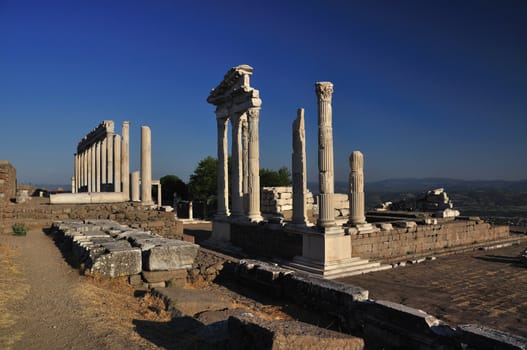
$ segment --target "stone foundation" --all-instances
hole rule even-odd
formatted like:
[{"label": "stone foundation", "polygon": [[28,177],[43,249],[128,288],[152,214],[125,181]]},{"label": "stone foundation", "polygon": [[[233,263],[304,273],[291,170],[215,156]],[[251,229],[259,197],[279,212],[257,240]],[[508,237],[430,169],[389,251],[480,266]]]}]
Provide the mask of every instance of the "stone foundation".
[{"label": "stone foundation", "polygon": [[384,224],[378,223],[377,226],[382,230],[375,232],[351,235],[352,256],[387,261],[394,261],[414,255],[432,255],[437,252],[450,248],[466,246],[503,239],[510,238],[508,226],[493,226],[479,219],[460,219],[434,224],[422,224],[418,225],[413,221],[403,221],[392,224],[391,229]]}]

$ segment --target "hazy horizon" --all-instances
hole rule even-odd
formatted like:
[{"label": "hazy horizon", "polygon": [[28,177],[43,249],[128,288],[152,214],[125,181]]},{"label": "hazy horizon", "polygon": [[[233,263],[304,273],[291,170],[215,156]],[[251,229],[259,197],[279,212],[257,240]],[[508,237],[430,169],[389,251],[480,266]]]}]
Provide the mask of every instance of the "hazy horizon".
[{"label": "hazy horizon", "polygon": [[19,183],[68,183],[73,173],[73,158],[78,142],[104,119],[114,120],[118,134],[124,120],[130,121],[131,171],[139,169],[140,125],[149,125],[152,131],[152,151],[153,179],[173,173],[186,182],[201,158],[216,156],[216,126],[214,109],[205,99],[231,67],[245,63],[255,68],[250,84],[259,90],[263,102],[260,117],[260,167],[274,170],[291,164],[291,125],[299,107],[305,108],[308,180],[317,181],[317,108],[314,82],[333,81],[333,120],[335,180],[346,181],[349,171],[348,155],[360,149],[365,157],[365,181],[372,182],[384,179],[442,177],[458,179],[511,180],[527,179],[527,40],[527,2],[515,1],[485,2],[470,0],[462,2],[382,1],[371,2],[337,1],[269,1],[256,3],[203,1],[198,3],[136,0],[124,2],[51,0],[44,2],[32,0],[0,0],[0,159],[8,160],[17,170]]}]

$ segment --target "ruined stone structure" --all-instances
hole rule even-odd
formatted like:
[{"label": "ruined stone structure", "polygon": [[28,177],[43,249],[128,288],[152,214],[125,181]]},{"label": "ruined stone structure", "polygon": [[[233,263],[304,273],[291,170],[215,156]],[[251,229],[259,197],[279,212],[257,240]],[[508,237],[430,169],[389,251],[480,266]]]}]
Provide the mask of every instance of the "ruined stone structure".
[{"label": "ruined stone structure", "polygon": [[109,120],[105,120],[83,138],[79,143],[77,147],[77,151],[74,157],[74,171],[72,193],[85,192],[121,192],[121,169],[123,165],[120,158],[121,153],[120,140],[120,136],[115,133],[114,121]]},{"label": "ruined stone structure", "polygon": [[10,199],[15,197],[16,193],[16,188],[17,184],[16,177],[16,170],[8,161],[4,160],[0,160],[0,201],[7,201]]},{"label": "ruined stone structure", "polygon": [[[243,221],[258,222],[262,220],[260,209],[259,149],[259,137],[258,129],[261,100],[259,96],[259,91],[250,86],[250,77],[254,68],[247,65],[240,65],[229,70],[220,84],[211,91],[206,101],[216,106],[216,116],[218,132],[218,207],[215,221],[213,237],[229,240],[229,222],[236,221]],[[232,127],[232,183],[230,191],[232,204],[232,209],[228,204],[228,168],[227,133],[229,119]]]},{"label": "ruined stone structure", "polygon": [[[112,203],[128,201],[139,201],[136,197],[131,198],[131,189],[135,184],[130,185],[130,174],[129,133],[130,121],[123,122],[122,131],[122,137],[115,132],[114,122],[110,120],[105,120],[89,133],[79,142],[74,159],[74,175],[72,179],[72,193],[54,194],[50,196],[50,204],[83,203]],[[141,201],[146,205],[152,205],[151,188],[152,183],[151,168],[151,131],[146,125],[141,128],[141,180],[143,187]]]},{"label": "ruined stone structure", "polygon": [[[285,220],[292,219],[294,204],[294,191],[292,186],[281,186],[279,187],[263,187],[261,191],[261,209],[264,216],[283,216]],[[310,215],[313,215],[314,210],[316,210],[316,206],[314,204],[314,198],[312,193],[307,189],[304,196],[306,212]]]}]

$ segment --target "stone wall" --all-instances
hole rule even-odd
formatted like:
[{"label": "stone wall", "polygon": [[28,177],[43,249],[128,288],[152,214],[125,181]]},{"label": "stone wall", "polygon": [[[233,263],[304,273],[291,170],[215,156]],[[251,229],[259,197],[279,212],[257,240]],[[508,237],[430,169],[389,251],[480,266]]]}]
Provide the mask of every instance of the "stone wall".
[{"label": "stone wall", "polygon": [[[14,222],[22,222],[26,223],[36,220],[45,225],[51,225],[54,221],[63,220],[104,219],[114,220],[122,224],[128,225],[133,228],[140,228],[144,230],[148,230],[166,237],[182,239],[183,233],[183,223],[175,218],[173,213],[159,211],[150,209],[148,206],[144,206],[139,203],[114,203],[110,204],[57,205],[4,205],[0,206],[0,223],[8,224],[3,229],[10,229],[10,225]],[[0,224],[0,233],[2,228]]]},{"label": "stone wall", "polygon": [[368,291],[358,287],[290,271],[264,262],[253,260],[241,260],[232,270],[237,280],[259,291],[266,291],[280,297],[289,302],[318,313],[321,319],[332,319],[331,328],[365,339],[365,348],[374,349],[435,349],[525,349],[526,338],[475,324],[452,326],[423,311],[393,302],[368,299]]},{"label": "stone wall", "polygon": [[[282,187],[263,187],[261,193],[261,211],[265,214],[282,214],[286,215],[291,213],[293,206],[293,191],[291,186],[284,186]],[[306,207],[308,211],[313,211],[314,200],[313,195],[309,190],[306,195]]]},{"label": "stone wall", "polygon": [[0,201],[9,201],[10,199],[15,197],[16,193],[16,187],[17,183],[16,178],[16,169],[8,162],[4,160],[0,160]]},{"label": "stone wall", "polygon": [[364,258],[388,261],[395,261],[412,256],[429,255],[455,247],[468,246],[480,243],[502,239],[509,238],[509,226],[493,226],[481,220],[460,219],[431,225],[400,225],[405,227],[395,227],[391,230],[383,230],[376,232],[355,235],[351,235],[352,255]]}]

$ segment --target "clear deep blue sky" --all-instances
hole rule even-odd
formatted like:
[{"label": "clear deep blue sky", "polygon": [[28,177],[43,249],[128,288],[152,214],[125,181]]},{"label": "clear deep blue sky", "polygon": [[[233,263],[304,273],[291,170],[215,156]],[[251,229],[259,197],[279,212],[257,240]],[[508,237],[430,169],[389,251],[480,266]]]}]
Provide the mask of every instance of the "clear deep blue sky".
[{"label": "clear deep blue sky", "polygon": [[139,169],[140,125],[149,125],[153,133],[153,178],[174,173],[186,181],[200,159],[216,153],[216,124],[213,106],[207,104],[206,97],[233,65],[248,64],[254,67],[252,85],[259,90],[263,103],[260,118],[260,166],[267,168],[291,167],[291,125],[298,107],[305,107],[309,180],[317,180],[317,110],[314,84],[317,80],[334,82],[333,115],[336,180],[346,180],[349,170],[348,155],[359,148],[365,155],[366,181],[403,177],[447,177],[465,179],[527,179],[527,1],[469,1],[169,1],[155,0],[133,1],[46,1],[0,0],[0,159],[8,159],[17,169],[19,182],[67,184],[73,172],[73,155],[81,138],[105,118],[114,120],[119,131],[123,120],[131,121],[131,170]]}]

